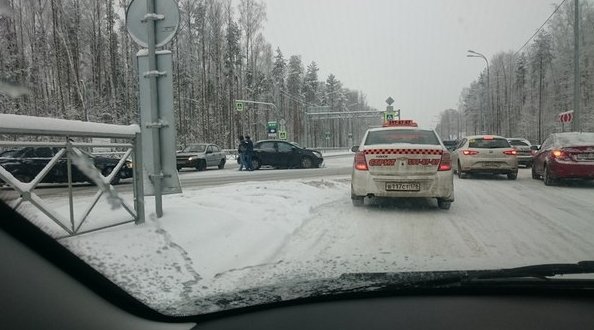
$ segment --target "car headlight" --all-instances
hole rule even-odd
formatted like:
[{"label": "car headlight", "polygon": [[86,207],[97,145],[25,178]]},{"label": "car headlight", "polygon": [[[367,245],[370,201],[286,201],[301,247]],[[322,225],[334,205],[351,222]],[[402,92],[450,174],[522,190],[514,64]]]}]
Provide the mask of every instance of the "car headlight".
[{"label": "car headlight", "polygon": [[322,154],[319,152],[313,152],[314,155],[319,158],[322,158]]},{"label": "car headlight", "polygon": [[194,157],[190,157],[189,156],[188,161],[190,161],[194,160]]}]

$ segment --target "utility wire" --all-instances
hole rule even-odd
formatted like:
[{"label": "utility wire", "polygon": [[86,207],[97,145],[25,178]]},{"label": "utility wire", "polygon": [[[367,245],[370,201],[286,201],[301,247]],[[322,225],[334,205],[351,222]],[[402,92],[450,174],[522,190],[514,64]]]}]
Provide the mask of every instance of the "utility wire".
[{"label": "utility wire", "polygon": [[528,45],[528,44],[544,27],[555,14],[567,0],[563,0],[556,8],[551,14],[545,21],[535,32],[524,44],[519,50],[515,52],[513,56],[515,57],[520,51]]}]

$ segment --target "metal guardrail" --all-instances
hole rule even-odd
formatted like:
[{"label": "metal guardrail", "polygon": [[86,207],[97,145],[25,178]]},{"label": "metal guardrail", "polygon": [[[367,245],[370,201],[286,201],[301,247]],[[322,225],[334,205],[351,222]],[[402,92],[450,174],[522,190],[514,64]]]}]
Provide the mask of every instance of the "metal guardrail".
[{"label": "metal guardrail", "polygon": [[[51,147],[59,149],[38,174],[29,182],[22,182],[2,166],[0,166],[0,178],[17,192],[21,196],[11,203],[15,211],[25,202],[29,202],[64,230],[69,237],[131,222],[138,224],[143,223],[145,219],[144,206],[144,190],[142,176],[141,138],[139,126],[134,125],[128,126],[104,124],[46,118],[0,114],[0,134],[12,136],[52,136],[63,140],[63,142],[0,142],[0,147]],[[56,212],[41,198],[33,191],[64,156],[67,164],[69,215],[68,220]],[[107,194],[111,201],[119,204],[132,216],[131,220],[81,231],[81,227],[88,219],[90,213],[104,194]],[[98,186],[98,190],[93,198],[91,203],[77,219],[74,215],[74,204],[72,168],[73,164]],[[95,166],[82,149],[91,147],[125,148],[117,164],[106,177]],[[111,183],[126,161],[131,155],[133,160],[133,182],[134,202],[132,206],[118,195]],[[72,141],[71,137],[96,137],[128,140],[128,143],[88,143]]]}]

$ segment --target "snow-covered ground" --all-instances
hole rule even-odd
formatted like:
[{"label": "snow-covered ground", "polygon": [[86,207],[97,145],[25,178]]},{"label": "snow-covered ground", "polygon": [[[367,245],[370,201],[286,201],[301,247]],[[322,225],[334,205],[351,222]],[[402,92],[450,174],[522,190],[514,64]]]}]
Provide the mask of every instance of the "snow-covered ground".
[{"label": "snow-covered ground", "polygon": [[[331,277],[347,272],[476,269],[507,267],[549,262],[571,262],[594,258],[594,182],[579,182],[557,187],[545,187],[542,182],[530,179],[530,171],[522,169],[517,181],[510,181],[502,177],[481,176],[463,180],[455,180],[456,200],[449,211],[439,210],[433,200],[370,201],[364,208],[354,208],[349,200],[350,176],[273,181],[245,182],[198,189],[185,189],[183,194],[165,196],[165,217],[156,220],[152,214],[143,226],[130,224],[62,240],[66,246],[132,294],[151,306],[169,313],[198,313],[210,307],[195,302],[219,294],[278,282]],[[107,204],[102,204],[89,225],[126,218],[122,210],[109,211]],[[59,228],[32,212],[35,222],[54,235],[60,234]],[[67,213],[67,208],[62,202],[49,198],[59,212]],[[344,156],[331,166],[348,166],[352,160]],[[147,198],[147,212],[153,209],[151,198]]]}]

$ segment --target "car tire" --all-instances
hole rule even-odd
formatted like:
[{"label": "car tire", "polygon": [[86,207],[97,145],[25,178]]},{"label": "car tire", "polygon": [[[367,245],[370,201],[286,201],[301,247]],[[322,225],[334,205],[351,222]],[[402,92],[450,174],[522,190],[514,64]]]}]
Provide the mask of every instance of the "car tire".
[{"label": "car tire", "polygon": [[538,180],[540,179],[540,175],[537,174],[535,169],[536,168],[532,166],[531,169],[531,173],[532,179]]},{"label": "car tire", "polygon": [[28,183],[32,181],[33,179],[32,177],[25,174],[15,174],[14,177],[19,181],[23,183]]},{"label": "car tire", "polygon": [[252,160],[252,168],[253,170],[257,170],[260,169],[261,165],[260,161],[258,160],[260,159],[254,158]]},{"label": "car tire", "polygon": [[465,179],[466,177],[466,173],[462,171],[461,171],[460,167],[461,168],[460,162],[458,162],[457,165],[457,174],[460,179]]},{"label": "car tire", "polygon": [[218,166],[219,169],[224,169],[225,165],[225,159],[221,159],[221,160]]},{"label": "car tire", "polygon": [[556,180],[555,179],[551,177],[551,174],[548,166],[545,166],[543,173],[543,180],[545,185],[548,186],[553,186],[556,184]]},{"label": "car tire", "polygon": [[199,160],[196,166],[196,168],[198,171],[202,171],[206,170],[207,166],[206,165],[206,161],[204,160]]},{"label": "car tire", "polygon": [[313,160],[309,157],[302,157],[300,161],[301,168],[307,169],[308,168],[312,168],[313,166]]},{"label": "car tire", "polygon": [[354,207],[360,207],[364,206],[364,197],[360,196],[351,196],[352,203]]},{"label": "car tire", "polygon": [[[102,170],[102,175],[105,177],[109,176],[113,170],[115,168],[113,167],[107,167]],[[120,183],[120,175],[118,174],[113,177],[110,183],[112,185],[116,185]]]},{"label": "car tire", "polygon": [[438,206],[440,209],[449,210],[451,206],[451,201],[449,201],[441,199],[437,199]]},{"label": "car tire", "polygon": [[507,176],[508,180],[516,180],[517,178],[518,173],[516,172],[512,173],[508,173]]}]

